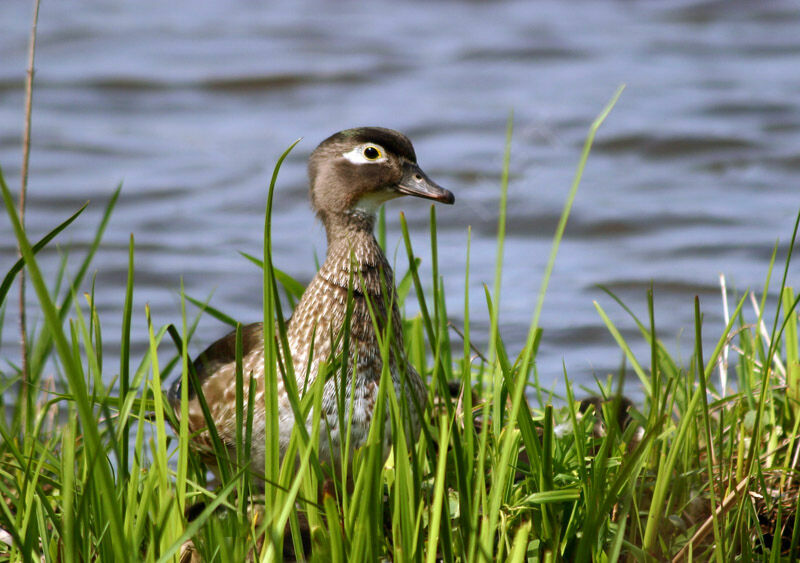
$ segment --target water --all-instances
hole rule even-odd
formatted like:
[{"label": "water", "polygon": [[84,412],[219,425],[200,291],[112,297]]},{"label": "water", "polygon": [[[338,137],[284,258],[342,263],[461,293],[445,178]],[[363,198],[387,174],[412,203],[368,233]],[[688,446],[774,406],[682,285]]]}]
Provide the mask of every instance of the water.
[{"label": "water", "polygon": [[[457,194],[456,206],[438,208],[441,265],[453,323],[462,322],[466,229],[472,227],[470,294],[474,336],[485,345],[487,326],[482,284],[494,281],[496,221],[506,118],[515,111],[500,329],[512,350],[519,349],[527,333],[554,231],[591,121],[622,82],[628,87],[597,137],[556,263],[540,322],[545,332],[537,364],[543,384],[561,387],[563,362],[572,380],[586,384],[618,369],[622,356],[592,305],[596,299],[631,339],[646,366],[648,356],[631,320],[597,286],[606,285],[646,319],[646,289],[654,283],[657,329],[669,348],[687,360],[692,348],[693,296],[700,295],[709,346],[723,325],[717,277],[723,272],[738,290],[763,288],[773,244],[780,237],[779,258],[784,256],[800,201],[800,2],[467,2],[401,3],[201,1],[182,2],[67,0],[43,3],[40,19],[27,223],[36,239],[89,198],[91,206],[59,240],[77,259],[86,248],[105,203],[120,180],[125,187],[96,261],[96,299],[103,323],[108,377],[115,375],[130,233],[137,241],[133,355],[139,359],[147,343],[144,304],[150,304],[155,325],[179,321],[181,279],[186,290],[245,322],[260,316],[260,273],[237,253],[260,254],[266,186],[276,157],[297,137],[304,137],[283,168],[276,197],[274,254],[276,265],[306,283],[314,273],[314,254],[324,256],[324,234],[307,206],[306,157],[319,141],[338,129],[367,124],[396,128],[409,134],[428,175]],[[18,187],[23,93],[31,3],[19,0],[0,3],[0,163],[12,188]],[[428,277],[427,203],[403,200],[388,205],[389,243],[402,273],[405,257],[400,245],[398,212],[405,210]],[[6,271],[16,256],[10,222],[0,218],[0,271]],[[192,345],[193,354],[226,330],[218,322],[203,319]],[[7,321],[0,350],[3,360],[18,362],[15,323]],[[51,249],[41,259],[47,273],[58,269],[59,254]],[[15,294],[6,316],[14,319]],[[798,265],[788,278],[797,286]]]}]

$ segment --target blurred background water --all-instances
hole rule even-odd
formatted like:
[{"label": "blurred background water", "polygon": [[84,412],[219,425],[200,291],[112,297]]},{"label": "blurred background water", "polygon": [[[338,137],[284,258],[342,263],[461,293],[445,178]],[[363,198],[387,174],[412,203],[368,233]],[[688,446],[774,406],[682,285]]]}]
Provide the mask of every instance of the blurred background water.
[{"label": "blurred background water", "polygon": [[[648,286],[654,285],[657,329],[671,350],[687,360],[692,350],[693,296],[700,295],[708,346],[720,333],[723,322],[718,276],[722,272],[739,292],[763,287],[773,246],[780,237],[779,261],[785,256],[800,200],[800,2],[588,1],[415,2],[144,0],[64,0],[42,3],[38,37],[27,225],[36,240],[89,199],[92,205],[58,240],[78,264],[115,185],[123,181],[123,192],[96,260],[96,298],[104,328],[107,378],[115,376],[130,234],[136,238],[133,356],[140,359],[147,342],[144,305],[149,302],[156,325],[179,321],[181,279],[188,294],[205,300],[243,322],[260,319],[260,272],[237,253],[260,254],[266,188],[275,159],[296,137],[304,138],[283,166],[275,199],[275,265],[307,283],[325,250],[324,234],[308,207],[305,161],[318,142],[336,130],[359,125],[381,125],[407,132],[428,175],[456,193],[456,206],[438,208],[441,267],[453,323],[462,322],[467,228],[472,227],[470,294],[474,338],[485,347],[488,322],[482,285],[494,280],[498,198],[506,119],[514,111],[508,226],[500,308],[501,332],[513,352],[524,343],[557,222],[591,121],[622,82],[628,88],[598,135],[567,228],[540,320],[545,333],[537,363],[542,383],[563,389],[562,364],[572,379],[584,385],[619,369],[622,356],[594,308],[597,299],[630,338],[647,366],[647,351],[630,320],[597,285],[607,285],[644,319]],[[19,186],[25,71],[33,2],[16,0],[0,2],[0,163],[12,188]],[[401,208],[408,216],[425,277],[430,276],[426,202],[402,200],[388,204],[389,247],[401,273],[407,268],[398,227]],[[3,371],[18,360],[15,295],[10,295],[0,350]],[[6,272],[16,258],[12,229],[6,216],[0,219],[0,272]],[[220,323],[205,317],[191,345],[194,354],[227,330]],[[60,258],[55,248],[40,254],[46,272],[57,272]],[[38,312],[32,290],[28,295],[34,325]],[[798,264],[793,265],[788,281],[797,285]]]}]

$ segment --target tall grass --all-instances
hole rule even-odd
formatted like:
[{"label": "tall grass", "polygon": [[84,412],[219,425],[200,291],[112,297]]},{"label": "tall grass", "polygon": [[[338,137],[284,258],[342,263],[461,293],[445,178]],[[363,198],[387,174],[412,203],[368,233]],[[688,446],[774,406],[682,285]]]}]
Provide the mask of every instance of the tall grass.
[{"label": "tall grass", "polygon": [[[492,337],[484,352],[471,341],[469,295],[469,231],[465,234],[466,278],[464,296],[446,296],[439,268],[435,209],[430,210],[432,278],[423,283],[404,217],[400,220],[409,266],[397,268],[399,305],[416,298],[421,313],[404,321],[405,354],[429,385],[423,430],[415,443],[406,439],[408,403],[397,397],[384,369],[376,409],[389,417],[375,416],[367,442],[337,476],[318,461],[318,444],[327,431],[319,416],[325,377],[345,374],[350,357],[330,358],[308,389],[297,388],[290,361],[267,362],[265,381],[268,419],[266,437],[253,437],[253,403],[242,398],[251,381],[242,374],[240,324],[190,295],[182,297],[237,329],[236,444],[229,452],[210,428],[220,480],[209,484],[205,467],[190,447],[185,402],[179,423],[163,399],[164,380],[181,376],[184,393],[195,376],[186,348],[197,322],[183,311],[175,326],[153,326],[149,311],[133,310],[135,243],[130,240],[128,280],[120,298],[122,325],[119,371],[102,361],[103,328],[84,276],[116,204],[117,190],[98,227],[95,242],[74,276],[64,284],[43,277],[35,255],[80,216],[81,208],[34,245],[19,221],[11,194],[0,173],[2,195],[44,322],[38,333],[31,335],[31,392],[38,402],[34,418],[25,420],[23,400],[10,398],[22,382],[22,371],[9,361],[2,366],[3,414],[0,420],[0,557],[14,561],[165,561],[194,554],[206,561],[278,560],[284,557],[325,561],[483,561],[662,560],[672,558],[730,560],[781,556],[798,551],[797,478],[800,379],[797,298],[787,283],[789,256],[783,257],[783,276],[776,290],[767,278],[759,304],[749,293],[740,296],[713,351],[702,348],[702,304],[696,300],[695,347],[687,365],[675,361],[658,337],[652,291],[644,321],[609,292],[611,299],[628,313],[650,350],[640,359],[599,303],[596,309],[642,384],[645,403],[629,413],[631,424],[617,424],[623,377],[598,382],[598,393],[610,399],[596,412],[579,413],[569,375],[564,373],[566,405],[554,408],[534,377],[541,303],[594,135],[620,92],[592,125],[558,228],[526,344],[515,358],[508,353],[498,312],[502,264],[499,260],[493,289],[485,292]],[[298,296],[298,284],[272,265],[270,223],[272,198],[280,166],[291,147],[278,159],[268,192],[262,259],[247,257],[263,266],[266,357],[276,358],[277,342],[286,342],[286,314],[281,308]],[[311,417],[311,427],[296,425],[283,463],[277,456],[276,388],[282,376],[296,420]],[[146,315],[149,347],[142,357],[131,357],[131,318]],[[714,378],[720,359],[733,353],[736,388],[721,389]],[[263,439],[269,455],[266,467],[252,467],[249,452],[255,439]],[[451,328],[447,307],[463,299],[464,326]],[[12,266],[0,287],[1,306],[22,264]],[[392,427],[392,454],[384,464],[382,439],[386,423]],[[394,340],[390,324],[380,338],[381,354],[388,359]],[[503,249],[505,200],[502,196],[497,248]],[[352,405],[341,403],[341,428],[348,428]],[[511,123],[501,184],[507,186]],[[604,414],[605,433],[595,432],[595,419]],[[45,366],[55,366],[54,383],[44,378]],[[254,475],[265,483],[263,492],[255,486]],[[349,456],[347,432],[342,455]],[[768,307],[770,293],[780,299]],[[178,431],[167,430],[170,418]]]}]

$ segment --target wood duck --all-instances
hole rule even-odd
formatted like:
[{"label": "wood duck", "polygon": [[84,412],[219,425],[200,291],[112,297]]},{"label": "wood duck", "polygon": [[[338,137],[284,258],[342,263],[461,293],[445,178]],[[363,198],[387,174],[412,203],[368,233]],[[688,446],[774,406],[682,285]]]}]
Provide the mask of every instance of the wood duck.
[{"label": "wood duck", "polygon": [[[352,406],[350,445],[354,449],[365,444],[373,414],[383,364],[370,306],[381,336],[391,321],[393,340],[389,357],[391,378],[398,398],[408,415],[407,426],[413,440],[418,436],[422,411],[427,401],[424,381],[405,358],[401,322],[396,300],[392,270],[373,233],[376,211],[384,202],[407,194],[452,205],[454,194],[431,181],[418,165],[410,139],[396,131],[372,126],[341,131],[324,140],[311,154],[308,166],[311,204],[326,230],[328,247],[325,261],[303,294],[287,324],[289,350],[299,390],[306,388],[316,379],[320,362],[342,352],[341,332],[346,319],[348,287],[352,283],[353,302],[349,331],[349,346],[345,386],[341,386],[339,371],[324,384],[319,459],[340,468],[340,448],[347,428],[341,429],[336,389],[345,389],[345,426]],[[235,332],[210,345],[194,362],[198,379],[221,440],[233,451],[235,444]],[[244,405],[248,405],[248,376],[254,378],[255,388],[251,468],[255,472],[263,471],[265,430],[264,364],[274,358],[264,358],[263,329],[261,322],[243,327]],[[201,454],[212,450],[206,424],[195,390],[189,388],[188,423],[194,446]],[[287,449],[295,419],[279,372],[278,381],[278,412],[281,458]],[[176,415],[181,415],[180,377],[167,394]],[[389,452],[391,425],[387,422],[384,458]]]}]

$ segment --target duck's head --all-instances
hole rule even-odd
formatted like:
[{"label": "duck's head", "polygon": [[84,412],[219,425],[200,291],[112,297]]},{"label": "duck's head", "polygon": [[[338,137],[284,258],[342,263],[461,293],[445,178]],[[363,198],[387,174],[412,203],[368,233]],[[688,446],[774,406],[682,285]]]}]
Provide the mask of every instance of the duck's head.
[{"label": "duck's head", "polygon": [[375,127],[364,127],[341,131],[324,140],[314,151],[309,159],[310,194],[312,207],[326,224],[333,216],[356,215],[372,217],[383,202],[405,195],[420,197],[450,204],[454,202],[453,194],[430,180],[417,163],[414,148],[406,136],[394,130]]}]

